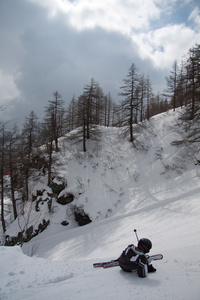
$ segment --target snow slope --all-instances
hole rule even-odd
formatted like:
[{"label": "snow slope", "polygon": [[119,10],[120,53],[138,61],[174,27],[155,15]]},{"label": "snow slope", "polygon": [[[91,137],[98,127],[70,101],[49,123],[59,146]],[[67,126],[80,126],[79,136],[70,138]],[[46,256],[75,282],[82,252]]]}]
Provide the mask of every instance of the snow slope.
[{"label": "snow slope", "polygon": [[[135,129],[136,137],[133,148],[123,130],[118,128],[101,128],[101,139],[95,142],[90,140],[87,153],[81,152],[81,143],[72,143],[68,135],[60,139],[61,155],[57,154],[57,163],[55,167],[61,176],[67,178],[68,184],[67,190],[72,192],[76,195],[75,204],[83,206],[85,211],[89,214],[93,222],[83,227],[78,227],[70,216],[70,205],[66,208],[54,203],[54,214],[50,216],[45,203],[40,211],[41,217],[51,217],[50,226],[43,232],[21,248],[17,246],[13,247],[0,247],[0,258],[1,262],[0,277],[0,299],[16,300],[21,299],[74,299],[155,299],[200,299],[200,240],[200,204],[199,200],[200,186],[200,166],[195,163],[196,148],[181,148],[171,145],[172,141],[180,138],[179,127],[175,126],[178,114],[172,111],[152,118],[147,128],[139,126]],[[92,262],[117,258],[128,244],[137,242],[132,229],[137,228],[139,237],[149,237],[153,244],[152,254],[161,253],[165,256],[163,260],[154,262],[157,272],[149,275],[145,278],[138,278],[136,273],[125,273],[118,267],[110,269],[93,269]],[[15,234],[19,229],[16,222],[7,229],[10,235]],[[70,224],[65,228],[60,223],[66,216]],[[35,213],[33,209],[30,220],[35,220]]]}]

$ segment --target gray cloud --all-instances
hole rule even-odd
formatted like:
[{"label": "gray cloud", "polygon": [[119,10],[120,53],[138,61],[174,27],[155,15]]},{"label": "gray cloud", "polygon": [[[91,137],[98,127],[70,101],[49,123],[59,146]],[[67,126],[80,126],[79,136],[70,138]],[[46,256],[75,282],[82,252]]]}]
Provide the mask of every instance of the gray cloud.
[{"label": "gray cloud", "polygon": [[[1,120],[15,119],[22,123],[32,109],[39,117],[43,116],[45,106],[55,90],[59,91],[68,104],[74,94],[77,98],[83,91],[84,86],[93,77],[99,82],[106,94],[110,91],[114,100],[118,101],[119,89],[125,77],[132,62],[138,67],[140,74],[149,74],[155,91],[162,90],[165,84],[165,77],[170,68],[161,68],[155,64],[155,52],[151,52],[154,45],[162,50],[160,43],[161,38],[159,34],[144,32],[141,40],[141,32],[133,31],[129,34],[128,27],[126,34],[124,24],[120,32],[120,24],[113,25],[111,31],[101,20],[98,12],[98,22],[94,27],[95,19],[92,20],[93,28],[88,28],[89,23],[86,19],[86,8],[84,8],[84,19],[81,30],[81,13],[77,10],[65,11],[65,9],[58,9],[52,18],[52,7],[47,6],[57,1],[43,1],[47,7],[42,7],[34,0],[20,0],[16,1],[8,0],[4,1],[0,0],[0,38],[1,42],[0,61],[0,105],[6,105],[6,109],[0,115]],[[152,16],[159,17],[158,10],[153,6]],[[157,52],[159,56],[164,55],[162,59],[166,59],[167,53]],[[170,34],[167,26],[164,30],[166,37]],[[59,5],[62,8],[62,0],[57,0]],[[142,23],[147,24],[149,20],[145,21],[145,14]],[[117,11],[112,18],[117,19]],[[78,28],[74,25],[76,21],[77,16]],[[108,22],[108,17],[102,16]],[[177,44],[175,50],[179,52]],[[49,9],[51,13],[51,17],[49,17]],[[110,11],[108,16],[112,17]],[[123,14],[125,9],[123,5]]]}]

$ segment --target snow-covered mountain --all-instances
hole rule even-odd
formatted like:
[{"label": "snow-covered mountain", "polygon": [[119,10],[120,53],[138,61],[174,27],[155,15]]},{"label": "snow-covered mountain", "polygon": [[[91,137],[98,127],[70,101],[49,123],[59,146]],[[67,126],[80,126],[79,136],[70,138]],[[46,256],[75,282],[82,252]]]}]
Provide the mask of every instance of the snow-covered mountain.
[{"label": "snow-covered mountain", "polygon": [[[200,204],[199,200],[200,186],[200,167],[198,163],[198,149],[196,145],[184,147],[172,145],[174,141],[181,139],[181,127],[177,125],[179,111],[170,112],[155,116],[150,121],[135,127],[135,137],[134,144],[130,144],[128,133],[124,128],[110,128],[100,127],[96,140],[87,140],[87,152],[82,152],[82,143],[74,138],[75,132],[69,134],[59,140],[60,152],[55,154],[54,173],[68,184],[60,194],[72,193],[75,199],[67,205],[61,205],[53,198],[50,213],[47,201],[39,201],[38,210],[35,209],[35,202],[31,202],[26,209],[29,213],[10,225],[6,233],[11,236],[16,235],[28,220],[28,226],[32,225],[36,228],[43,219],[51,221],[48,227],[41,233],[20,247],[0,247],[1,254],[0,289],[0,299],[28,299],[83,299],[200,299],[200,261],[199,257],[200,249]],[[143,279],[137,277],[136,273],[125,273],[118,267],[110,269],[93,269],[92,263],[98,261],[104,261],[117,258],[128,244],[136,242],[133,228],[137,228],[139,237],[146,237],[152,240],[153,246],[151,254],[161,253],[165,256],[162,261],[153,262],[158,271]],[[74,219],[73,211],[75,206],[84,210],[93,222],[80,228]],[[40,181],[31,183],[32,194],[39,190],[44,190],[42,197],[46,198],[48,191],[46,177],[40,177]],[[60,225],[64,221],[70,224],[66,226]]]}]

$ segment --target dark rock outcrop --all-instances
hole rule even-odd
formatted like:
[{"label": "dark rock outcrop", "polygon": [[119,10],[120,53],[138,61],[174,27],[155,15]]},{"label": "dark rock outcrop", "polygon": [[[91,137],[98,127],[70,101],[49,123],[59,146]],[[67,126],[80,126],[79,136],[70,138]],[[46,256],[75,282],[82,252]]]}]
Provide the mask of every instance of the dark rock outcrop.
[{"label": "dark rock outcrop", "polygon": [[62,179],[58,178],[54,178],[50,184],[50,187],[55,195],[59,195],[59,194],[67,185]]},{"label": "dark rock outcrop", "polygon": [[65,205],[71,203],[74,199],[74,195],[70,193],[66,193],[68,194],[64,194],[57,198],[57,202],[60,204]]},{"label": "dark rock outcrop", "polygon": [[92,221],[89,217],[84,211],[83,208],[77,207],[75,207],[74,212],[75,219],[79,226],[83,226],[88,224],[92,222]]}]

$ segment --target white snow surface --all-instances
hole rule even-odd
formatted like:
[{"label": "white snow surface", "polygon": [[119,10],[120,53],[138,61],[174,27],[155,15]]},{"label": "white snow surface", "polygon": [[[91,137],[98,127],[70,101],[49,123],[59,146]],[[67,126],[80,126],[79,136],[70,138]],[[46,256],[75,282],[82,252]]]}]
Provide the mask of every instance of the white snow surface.
[{"label": "white snow surface", "polygon": [[[30,216],[28,225],[37,224],[38,220],[44,218],[52,220],[46,230],[21,247],[0,247],[0,299],[19,300],[48,300],[63,299],[67,300],[86,299],[104,300],[109,299],[139,299],[156,299],[196,300],[200,298],[200,166],[195,159],[199,153],[196,145],[187,148],[170,145],[172,141],[181,139],[180,133],[181,129],[176,126],[179,111],[172,111],[154,117],[146,123],[147,127],[139,125],[135,129],[135,136],[134,147],[129,141],[122,128],[100,128],[101,139],[87,142],[87,152],[83,154],[80,143],[74,143],[69,134],[60,139],[60,152],[56,154],[56,163],[55,168],[60,177],[66,178],[68,185],[66,190],[75,194],[74,203],[64,206],[57,203],[54,198],[53,207],[53,213],[48,213],[47,204],[43,202],[38,213],[29,203]],[[100,261],[105,261],[117,258],[125,247],[132,243],[136,243],[134,228],[138,230],[139,238],[145,237],[151,239],[153,246],[151,254],[162,253],[164,257],[162,261],[156,261],[152,263],[158,272],[148,274],[147,278],[139,278],[136,273],[125,273],[118,267],[107,269],[94,269],[92,263]],[[89,225],[78,227],[70,213],[72,204],[81,205],[93,221]],[[19,230],[19,224],[23,223],[22,219],[8,225],[7,235],[15,235]],[[46,180],[41,180],[36,184],[32,182],[32,192],[46,185]],[[69,225],[64,227],[60,224],[64,219],[69,221]]]}]

